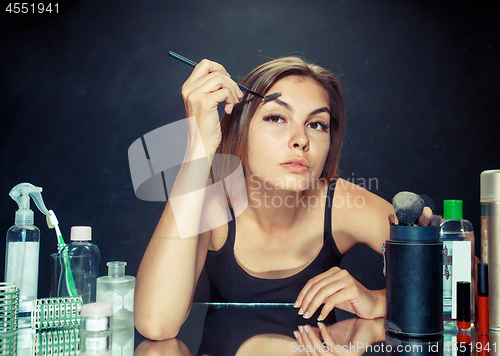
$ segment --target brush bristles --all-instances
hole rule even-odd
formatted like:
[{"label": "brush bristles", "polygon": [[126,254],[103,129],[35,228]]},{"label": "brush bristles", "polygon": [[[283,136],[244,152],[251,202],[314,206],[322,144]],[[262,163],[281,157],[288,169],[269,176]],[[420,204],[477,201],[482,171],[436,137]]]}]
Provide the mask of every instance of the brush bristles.
[{"label": "brush bristles", "polygon": [[415,223],[420,215],[421,215],[425,205],[423,199],[418,195],[414,193],[408,192],[400,192],[394,196],[393,201],[393,205],[395,212],[400,224],[410,225]]}]

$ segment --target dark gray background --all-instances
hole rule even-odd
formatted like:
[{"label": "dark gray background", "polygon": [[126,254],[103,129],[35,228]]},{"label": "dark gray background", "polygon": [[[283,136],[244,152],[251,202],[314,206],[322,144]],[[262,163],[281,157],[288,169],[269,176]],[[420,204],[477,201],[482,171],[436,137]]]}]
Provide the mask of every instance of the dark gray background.
[{"label": "dark gray background", "polygon": [[[92,225],[94,240],[103,254],[99,272],[107,274],[106,261],[127,260],[127,274],[135,275],[143,253],[165,204],[140,201],[134,195],[128,164],[127,150],[131,143],[153,129],[183,118],[180,88],[192,69],[166,54],[172,50],[196,61],[209,58],[223,64],[237,81],[256,66],[269,59],[291,54],[302,56],[337,73],[342,83],[348,107],[348,120],[341,167],[344,177],[355,180],[376,178],[379,186],[372,185],[373,192],[388,200],[403,189],[428,194],[436,200],[438,213],[442,213],[442,199],[464,199],[464,216],[471,221],[479,238],[479,175],[483,170],[499,168],[497,114],[500,72],[498,11],[492,2],[444,1],[290,1],[195,1],[81,0],[64,15],[32,27],[20,20],[11,26],[3,5],[0,21],[0,115],[1,122],[0,230],[5,231],[13,224],[17,206],[7,194],[17,184],[25,181],[42,187],[46,206],[57,213],[66,241],[72,225]],[[344,266],[369,287],[383,288],[382,258],[362,246],[345,256]],[[56,251],[55,233],[47,228],[43,216],[35,211],[35,223],[41,231],[39,298],[48,296],[49,272],[49,254]],[[3,257],[6,243],[0,243]]]}]

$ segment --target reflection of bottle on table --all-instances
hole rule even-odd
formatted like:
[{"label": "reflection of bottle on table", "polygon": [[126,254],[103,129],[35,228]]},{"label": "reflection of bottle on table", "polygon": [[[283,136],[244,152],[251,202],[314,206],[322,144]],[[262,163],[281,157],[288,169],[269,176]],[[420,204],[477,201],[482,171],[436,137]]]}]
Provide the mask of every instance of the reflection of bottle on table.
[{"label": "reflection of bottle on table", "polygon": [[126,262],[119,261],[107,262],[108,270],[108,276],[102,276],[97,279],[97,302],[103,302],[113,305],[113,328],[133,325],[133,311],[134,299],[135,277],[125,275],[125,270]]},{"label": "reflection of bottle on table", "polygon": [[129,325],[129,326],[113,330],[112,343],[112,356],[134,356],[134,334],[135,330],[133,325]]}]

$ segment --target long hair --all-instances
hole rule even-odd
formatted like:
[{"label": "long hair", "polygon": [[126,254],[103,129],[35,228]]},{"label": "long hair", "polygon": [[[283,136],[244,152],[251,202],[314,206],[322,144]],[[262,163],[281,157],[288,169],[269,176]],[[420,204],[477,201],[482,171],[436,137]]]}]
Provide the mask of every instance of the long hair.
[{"label": "long hair", "polygon": [[[336,78],[331,72],[317,65],[309,63],[299,57],[285,57],[276,59],[261,65],[248,74],[240,84],[263,95],[279,80],[289,76],[295,76],[313,79],[325,90],[329,97],[331,113],[330,120],[330,147],[320,179],[325,179],[330,182],[336,177],[345,127],[345,104],[341,90]],[[245,93],[239,104],[235,105],[231,114],[224,114],[221,121],[221,127],[222,139],[216,153],[221,154],[234,155],[239,158],[245,168],[247,160],[248,133],[250,122],[258,108],[260,100],[251,94]]]}]

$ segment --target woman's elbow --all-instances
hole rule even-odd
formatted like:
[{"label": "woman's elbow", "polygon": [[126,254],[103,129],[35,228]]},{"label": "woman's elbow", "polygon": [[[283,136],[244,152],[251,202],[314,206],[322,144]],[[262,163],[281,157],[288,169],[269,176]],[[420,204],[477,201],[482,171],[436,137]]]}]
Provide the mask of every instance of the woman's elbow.
[{"label": "woman's elbow", "polygon": [[148,339],[158,341],[174,338],[179,334],[180,326],[175,325],[175,323],[167,323],[163,320],[161,321],[157,321],[152,318],[142,318],[135,315],[134,320],[135,327],[139,333]]},{"label": "woman's elbow", "polygon": [[175,306],[170,308],[166,307],[169,303],[165,302],[160,307],[158,302],[155,302],[149,298],[141,298],[142,293],[136,293],[134,303],[134,325],[141,335],[151,340],[155,340],[159,341],[174,338],[177,336],[182,325],[187,318],[190,309],[188,305],[182,306]]}]

